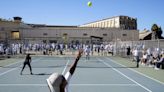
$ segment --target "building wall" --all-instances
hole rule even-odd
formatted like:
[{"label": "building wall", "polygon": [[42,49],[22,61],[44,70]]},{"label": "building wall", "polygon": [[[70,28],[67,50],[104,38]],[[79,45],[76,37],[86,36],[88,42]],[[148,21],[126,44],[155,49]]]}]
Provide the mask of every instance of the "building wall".
[{"label": "building wall", "polygon": [[[114,28],[108,28],[104,29],[100,28],[68,28],[55,28],[51,29],[47,28],[34,28],[30,29],[23,29],[22,34],[23,32],[23,39],[30,41],[37,41],[42,42],[44,40],[48,40],[45,42],[49,42],[51,40],[55,40],[59,43],[65,43],[63,42],[70,43],[73,41],[77,41],[78,40],[79,42],[86,43],[86,42],[91,40],[91,36],[101,37],[104,39],[102,40],[107,42],[111,41],[120,40],[124,41],[133,40],[138,40],[139,38],[139,37],[135,35],[138,35],[138,30],[125,30]],[[65,37],[64,34],[67,34]]]},{"label": "building wall", "polygon": [[19,27],[20,23],[18,23],[11,21],[0,21],[0,42],[8,42],[6,41],[11,40],[11,32],[14,31],[19,31]]},{"label": "building wall", "polygon": [[125,16],[118,16],[110,18],[97,21],[85,24],[80,26],[81,27],[93,27],[108,28],[115,28],[126,29],[133,30],[137,30],[137,19],[131,17]]},{"label": "building wall", "polygon": [[[66,43],[70,43],[73,41],[78,41],[84,43],[89,42],[87,41],[91,42],[91,36],[99,37],[103,38],[102,42],[103,41],[107,42],[119,40],[124,41],[135,40],[133,41],[139,40],[139,31],[135,29],[133,30],[129,28],[130,29],[123,29],[121,28],[122,26],[120,22],[120,21],[124,21],[121,23],[125,24],[126,22],[129,26],[131,23],[131,25],[136,27],[135,22],[136,24],[136,20],[133,19],[128,17],[127,18],[123,17],[122,19],[119,15],[119,17],[115,17],[107,19],[100,21],[94,22],[90,24],[86,25],[86,27],[74,27],[68,26],[64,27],[60,26],[49,26],[43,25],[37,26],[37,24],[33,24],[29,25],[21,22],[5,21],[7,22],[1,21],[0,22],[0,42],[6,42],[13,43],[17,42],[26,43],[40,43],[44,42],[49,43],[49,42]],[[13,32],[19,32],[19,38],[13,38]]]},{"label": "building wall", "polygon": [[137,19],[135,19],[130,17],[124,16],[120,16],[120,27],[123,29],[137,29]]}]

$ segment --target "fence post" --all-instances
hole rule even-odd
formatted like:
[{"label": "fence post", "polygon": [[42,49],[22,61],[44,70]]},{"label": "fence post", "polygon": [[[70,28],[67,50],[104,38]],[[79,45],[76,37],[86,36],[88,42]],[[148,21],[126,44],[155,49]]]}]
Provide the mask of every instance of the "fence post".
[{"label": "fence post", "polygon": [[157,38],[158,42],[158,48],[160,48],[160,40],[158,39]]}]

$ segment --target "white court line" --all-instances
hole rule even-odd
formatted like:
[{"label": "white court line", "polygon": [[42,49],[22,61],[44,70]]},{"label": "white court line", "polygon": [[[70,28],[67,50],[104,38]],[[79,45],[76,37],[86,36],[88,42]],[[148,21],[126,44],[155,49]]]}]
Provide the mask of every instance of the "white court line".
[{"label": "white court line", "polygon": [[8,73],[17,69],[17,67],[15,68],[13,68],[5,72],[1,73],[0,72],[0,76],[4,75],[4,74]]},{"label": "white court line", "polygon": [[[84,59],[87,61],[91,62],[94,61],[92,62],[97,62],[97,60],[88,60]],[[83,61],[83,59],[80,60]]]},{"label": "white court line", "polygon": [[66,71],[68,65],[70,61],[71,60],[67,60],[66,66],[65,67],[62,73],[63,76]]},{"label": "white court line", "polygon": [[5,66],[1,67],[0,68],[0,69],[4,67],[8,67],[13,65],[24,61],[25,60],[20,60],[17,62],[15,62]]},{"label": "white court line", "polygon": [[[8,73],[17,69],[21,66],[23,65],[20,65],[20,66],[10,69],[2,73],[0,73],[0,77],[1,76]],[[39,59],[42,59],[41,58],[31,61],[34,62],[39,61]]]},{"label": "white court line", "polygon": [[[68,84],[71,86],[128,86],[126,87],[133,86],[139,86],[136,84]],[[0,84],[0,86],[34,86],[43,87],[48,85],[46,84]]]},{"label": "white court line", "polygon": [[[131,78],[126,75],[115,68],[112,68],[112,69],[120,74],[130,80],[138,85],[144,89],[149,92],[153,92],[151,90],[142,85]],[[113,67],[104,61],[98,58],[98,60],[108,66],[109,67]]]},{"label": "white court line", "polygon": [[[0,72],[0,76],[12,71],[16,69],[17,68],[13,68],[5,72],[1,73]],[[10,64],[3,67],[8,67],[18,63],[23,62],[23,60],[20,60],[20,61],[13,63]],[[0,69],[2,68],[1,66]]]},{"label": "white court line", "polygon": [[47,84],[0,84],[0,86],[36,86],[40,87],[47,86]]},{"label": "white court line", "polygon": [[[148,76],[142,73],[130,68],[127,68],[141,75],[146,77],[159,83],[163,85],[164,85],[164,83],[158,80]],[[105,58],[116,64],[120,65],[124,67],[126,67],[126,66],[116,62],[113,60],[109,58]]]},{"label": "white court line", "polygon": [[70,84],[70,86],[129,86],[127,87],[132,86],[139,86],[136,84]]}]

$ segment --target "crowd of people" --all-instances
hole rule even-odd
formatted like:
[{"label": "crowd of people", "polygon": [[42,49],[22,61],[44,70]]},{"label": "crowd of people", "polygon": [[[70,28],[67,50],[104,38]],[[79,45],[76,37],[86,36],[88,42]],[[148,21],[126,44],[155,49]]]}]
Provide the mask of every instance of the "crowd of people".
[{"label": "crowd of people", "polygon": [[84,48],[84,53],[88,54],[87,55],[87,56],[92,55],[96,53],[98,55],[107,56],[109,52],[110,53],[113,55],[113,45],[111,44],[57,44],[53,43],[49,44],[24,44],[14,43],[16,44],[11,44],[11,45],[7,47],[4,44],[0,44],[0,52],[1,56],[3,54],[8,54],[12,55],[23,54],[27,53],[31,51],[36,52],[42,52],[43,55],[53,55],[51,54],[55,53],[55,55],[62,55],[66,54],[63,52],[71,52],[71,54],[75,54],[75,51],[82,48],[83,50]]},{"label": "crowd of people", "polygon": [[[116,49],[116,45],[110,43],[106,44],[61,44],[54,44],[56,43],[44,44],[45,43],[40,44],[34,43],[36,44],[26,44],[14,43],[9,46],[7,46],[1,43],[0,46],[0,55],[5,55],[3,54],[10,55],[25,54],[31,52],[31,51],[35,53],[35,52],[39,52],[44,55],[63,55],[67,53],[68,52],[73,55],[74,55],[77,50],[79,49],[83,49],[86,57],[86,60],[89,60],[91,55],[106,56],[117,54],[119,53],[114,53],[117,49],[118,51],[118,46]],[[136,67],[139,67],[140,63],[142,65],[150,66],[148,67],[153,67],[157,70],[160,68],[164,69],[164,59],[163,61],[164,55],[164,50],[161,48],[147,48],[147,49],[142,46],[135,46],[133,47],[129,45],[130,46],[126,46],[126,54],[129,59],[132,55],[133,57],[133,61],[134,59],[137,63]]]},{"label": "crowd of people", "polygon": [[154,69],[159,70],[160,68],[164,69],[164,50],[163,50],[159,48],[145,48],[141,50],[140,50],[137,48],[133,48],[131,52],[132,52],[133,58],[134,56],[133,60],[137,62],[137,67],[139,67],[139,63],[140,64],[145,66],[154,67]]}]

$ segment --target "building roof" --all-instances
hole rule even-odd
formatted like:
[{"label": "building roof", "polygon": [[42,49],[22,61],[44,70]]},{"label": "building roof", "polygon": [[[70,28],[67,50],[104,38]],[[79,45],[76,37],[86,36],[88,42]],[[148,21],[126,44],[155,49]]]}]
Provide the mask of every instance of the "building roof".
[{"label": "building roof", "polygon": [[140,32],[139,33],[139,39],[142,40],[153,32],[149,31],[150,30],[144,30]]},{"label": "building roof", "polygon": [[71,28],[69,27],[73,28],[76,28],[78,26],[72,26],[60,25],[52,25],[40,24],[26,24],[33,27],[65,27],[63,28],[67,27]]}]

